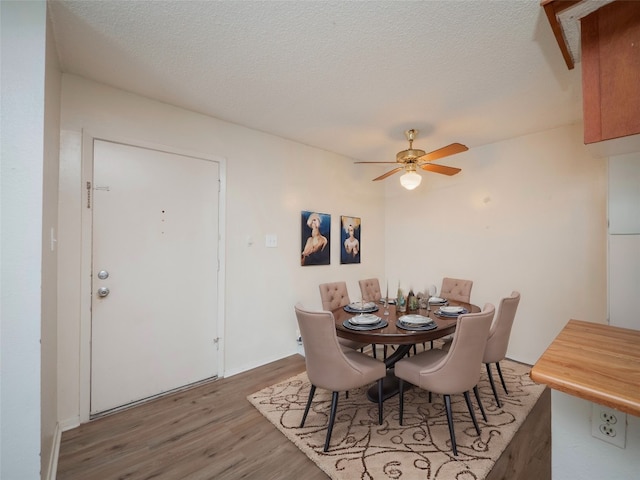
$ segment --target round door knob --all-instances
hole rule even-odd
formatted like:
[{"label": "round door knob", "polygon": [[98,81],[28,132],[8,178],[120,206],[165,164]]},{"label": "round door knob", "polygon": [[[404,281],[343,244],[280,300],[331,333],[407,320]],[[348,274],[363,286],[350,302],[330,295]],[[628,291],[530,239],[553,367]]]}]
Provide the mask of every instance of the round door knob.
[{"label": "round door knob", "polygon": [[108,288],[106,287],[100,287],[97,292],[99,297],[104,297],[108,296],[110,292]]}]

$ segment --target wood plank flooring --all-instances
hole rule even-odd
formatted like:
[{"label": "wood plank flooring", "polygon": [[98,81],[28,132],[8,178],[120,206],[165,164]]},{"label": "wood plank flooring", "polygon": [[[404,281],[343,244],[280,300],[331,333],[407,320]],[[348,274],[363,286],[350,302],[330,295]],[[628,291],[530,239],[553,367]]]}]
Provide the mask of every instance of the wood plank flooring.
[{"label": "wood plank flooring", "polygon": [[99,419],[62,434],[57,475],[57,480],[148,479],[168,480],[187,479],[191,480],[210,479],[222,480],[249,479],[288,479],[325,480],[329,477],[291,443],[260,414],[246,399],[249,394],[299,373],[305,370],[304,358],[298,354],[244,373],[215,381],[157,399]]},{"label": "wood plank flooring", "polygon": [[[57,480],[147,480],[209,479],[224,480],[248,479],[265,480],[325,480],[330,478],[290,442],[246,400],[247,395],[306,370],[303,358],[298,354],[232,377],[218,380],[160,398],[102,418],[63,433],[60,449]],[[511,479],[551,479],[550,396],[548,390],[541,398],[486,480]]]}]

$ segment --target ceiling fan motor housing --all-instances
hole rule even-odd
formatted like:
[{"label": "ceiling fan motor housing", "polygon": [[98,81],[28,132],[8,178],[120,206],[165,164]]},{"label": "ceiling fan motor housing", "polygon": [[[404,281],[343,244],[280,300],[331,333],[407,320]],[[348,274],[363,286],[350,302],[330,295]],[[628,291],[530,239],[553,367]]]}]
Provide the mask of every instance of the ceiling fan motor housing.
[{"label": "ceiling fan motor housing", "polygon": [[408,149],[398,153],[396,156],[396,162],[401,163],[414,162],[418,158],[426,154],[425,150],[417,149]]}]

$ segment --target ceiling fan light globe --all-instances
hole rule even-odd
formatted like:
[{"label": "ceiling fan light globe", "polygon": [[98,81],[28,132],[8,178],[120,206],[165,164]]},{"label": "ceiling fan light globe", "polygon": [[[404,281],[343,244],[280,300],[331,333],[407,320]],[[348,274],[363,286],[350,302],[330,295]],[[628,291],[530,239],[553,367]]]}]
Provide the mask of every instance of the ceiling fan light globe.
[{"label": "ceiling fan light globe", "polygon": [[400,182],[403,187],[408,190],[412,190],[416,188],[420,185],[422,178],[419,174],[414,171],[410,171],[400,176]]}]

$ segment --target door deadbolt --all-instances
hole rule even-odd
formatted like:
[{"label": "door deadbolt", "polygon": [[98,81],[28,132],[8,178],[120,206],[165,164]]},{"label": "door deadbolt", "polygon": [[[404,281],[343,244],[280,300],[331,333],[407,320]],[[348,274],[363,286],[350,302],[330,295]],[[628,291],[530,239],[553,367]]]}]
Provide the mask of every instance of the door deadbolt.
[{"label": "door deadbolt", "polygon": [[98,274],[98,278],[103,280],[108,278],[109,276],[109,275],[108,271],[104,270],[101,270]]},{"label": "door deadbolt", "polygon": [[110,291],[107,287],[100,287],[97,292],[99,297],[105,297],[109,295]]}]

